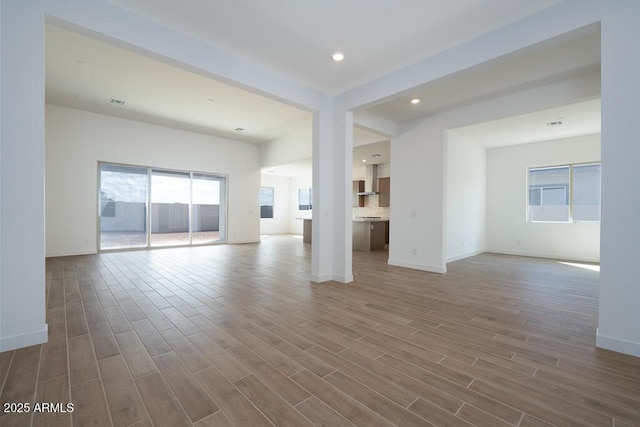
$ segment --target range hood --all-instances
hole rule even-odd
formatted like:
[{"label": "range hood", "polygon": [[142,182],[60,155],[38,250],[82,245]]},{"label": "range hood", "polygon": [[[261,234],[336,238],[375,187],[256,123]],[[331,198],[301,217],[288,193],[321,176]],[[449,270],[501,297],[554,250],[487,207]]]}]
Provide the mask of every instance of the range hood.
[{"label": "range hood", "polygon": [[367,165],[365,168],[365,191],[357,193],[357,195],[362,196],[373,195],[378,194],[378,180],[377,165]]}]

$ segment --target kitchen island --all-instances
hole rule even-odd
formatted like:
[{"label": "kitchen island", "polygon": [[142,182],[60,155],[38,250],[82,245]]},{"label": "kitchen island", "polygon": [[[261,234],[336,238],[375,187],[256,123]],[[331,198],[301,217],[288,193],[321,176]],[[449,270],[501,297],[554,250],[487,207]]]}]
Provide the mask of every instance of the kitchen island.
[{"label": "kitchen island", "polygon": [[[368,217],[360,217],[353,219],[352,234],[353,235],[352,246],[353,250],[364,251],[368,251],[384,249],[387,241],[388,220],[376,217],[372,218]],[[312,225],[312,220],[308,218],[296,218],[303,220],[303,243],[311,243]]]},{"label": "kitchen island", "polygon": [[386,242],[386,229],[388,220],[375,217],[361,217],[353,219],[353,239],[352,246],[353,250],[364,251],[368,251],[384,249]]},{"label": "kitchen island", "polygon": [[298,219],[303,220],[303,242],[306,243],[311,243],[312,235],[312,222],[311,218],[295,218]]}]

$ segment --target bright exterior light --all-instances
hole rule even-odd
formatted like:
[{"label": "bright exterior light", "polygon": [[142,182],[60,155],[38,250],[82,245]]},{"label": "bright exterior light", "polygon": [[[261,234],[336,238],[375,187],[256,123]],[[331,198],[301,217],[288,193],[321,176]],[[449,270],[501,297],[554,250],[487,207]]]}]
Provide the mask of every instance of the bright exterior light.
[{"label": "bright exterior light", "polygon": [[340,61],[344,60],[345,56],[344,52],[337,52],[332,55],[332,59],[337,62],[342,62]]},{"label": "bright exterior light", "polygon": [[419,98],[415,98],[410,100],[411,104],[419,104],[421,100]]},{"label": "bright exterior light", "polygon": [[367,160],[366,159],[362,159],[362,162],[367,162]]}]

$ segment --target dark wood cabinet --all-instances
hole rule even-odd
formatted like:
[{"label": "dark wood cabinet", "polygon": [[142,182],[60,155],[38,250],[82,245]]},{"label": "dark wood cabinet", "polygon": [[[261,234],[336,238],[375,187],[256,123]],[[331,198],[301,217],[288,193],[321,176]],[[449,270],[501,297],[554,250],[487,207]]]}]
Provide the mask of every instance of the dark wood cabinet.
[{"label": "dark wood cabinet", "polygon": [[365,185],[365,181],[353,181],[353,192],[352,190],[353,197],[353,201],[352,206],[355,207],[364,207],[365,203],[364,196],[359,195],[356,193],[363,192],[364,192]]},{"label": "dark wood cabinet", "polygon": [[379,207],[390,207],[390,177],[380,178],[378,179]]},{"label": "dark wood cabinet", "polygon": [[386,221],[353,221],[353,234],[352,249],[358,251],[368,251],[384,249],[385,243],[385,229]]}]

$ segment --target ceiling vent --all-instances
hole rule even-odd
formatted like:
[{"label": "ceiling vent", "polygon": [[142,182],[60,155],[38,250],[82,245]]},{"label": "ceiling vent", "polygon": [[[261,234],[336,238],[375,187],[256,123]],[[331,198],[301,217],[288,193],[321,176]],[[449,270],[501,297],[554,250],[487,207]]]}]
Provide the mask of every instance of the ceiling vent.
[{"label": "ceiling vent", "polygon": [[546,126],[553,127],[559,126],[563,124],[563,121],[561,120],[555,120],[557,121],[548,122],[547,121]]},{"label": "ceiling vent", "polygon": [[125,105],[125,101],[123,100],[111,98],[110,101],[110,103],[121,106]]}]

